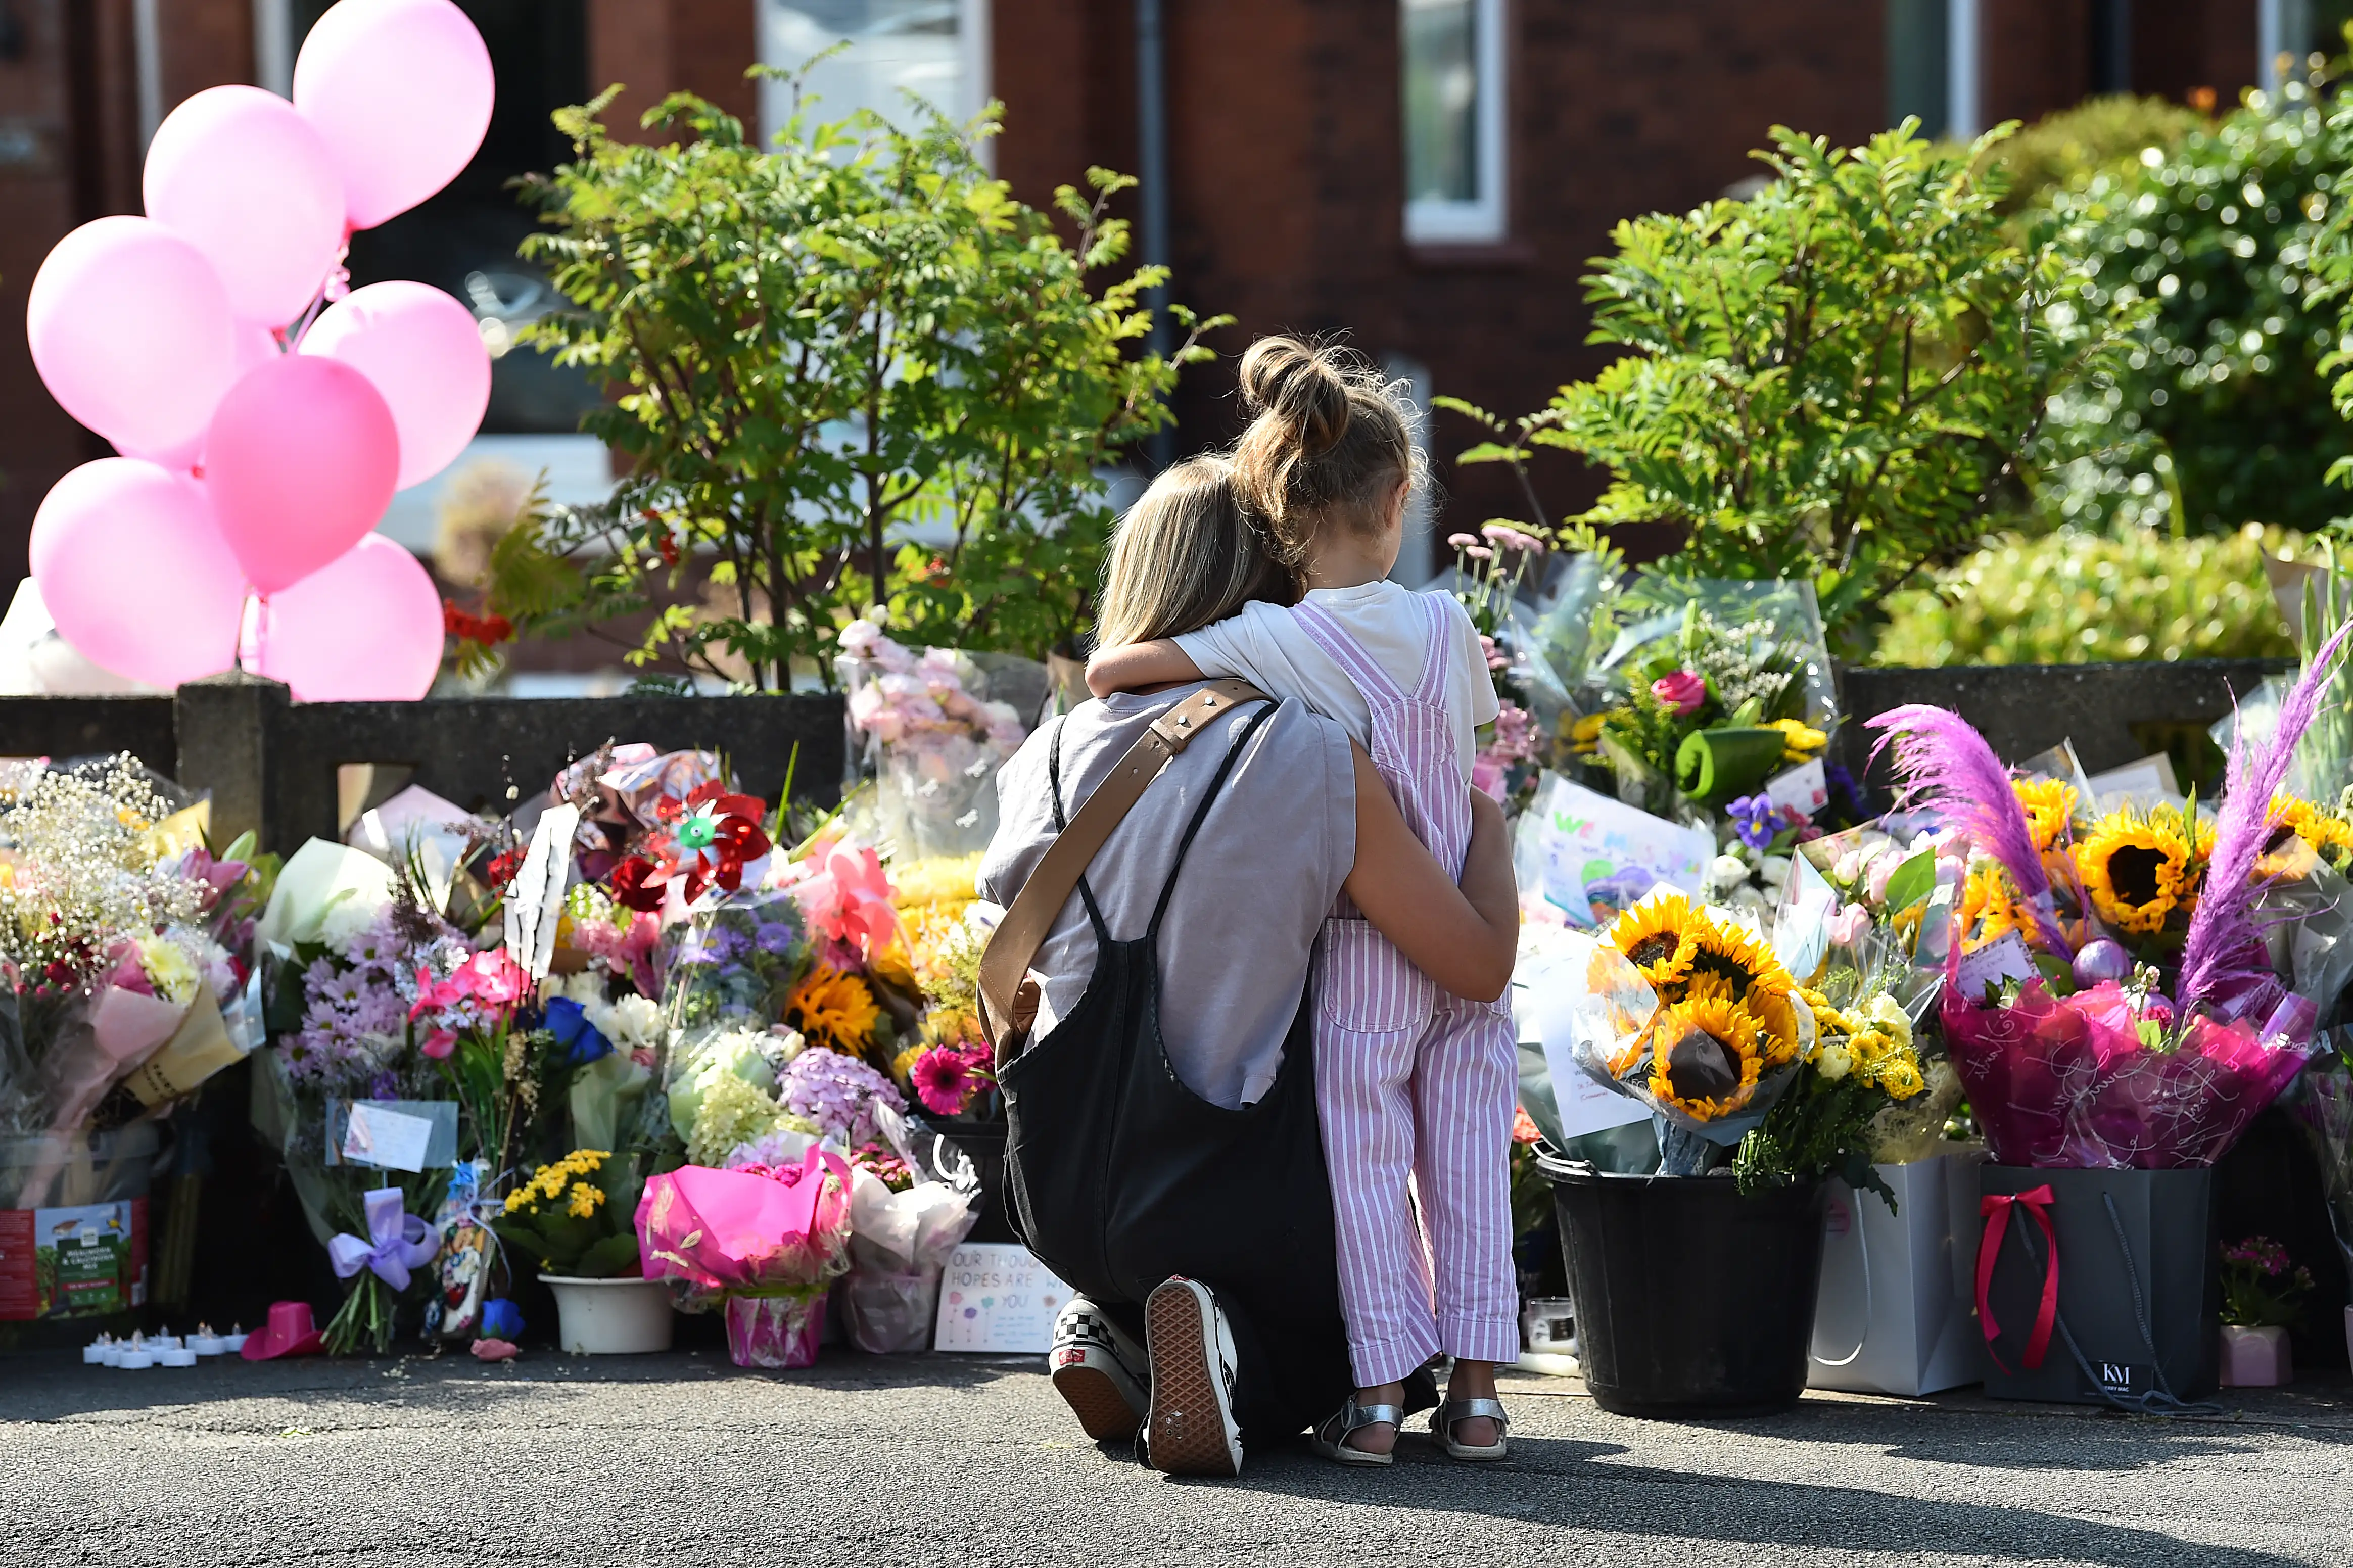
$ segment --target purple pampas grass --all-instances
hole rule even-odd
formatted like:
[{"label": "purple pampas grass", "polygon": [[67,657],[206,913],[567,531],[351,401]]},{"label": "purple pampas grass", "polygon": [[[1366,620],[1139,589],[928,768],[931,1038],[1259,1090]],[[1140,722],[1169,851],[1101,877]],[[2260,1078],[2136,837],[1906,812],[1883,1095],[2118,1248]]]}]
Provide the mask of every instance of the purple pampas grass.
[{"label": "purple pampas grass", "polygon": [[2179,997],[2185,1010],[2226,986],[2273,978],[2266,960],[2259,970],[2251,965],[2264,952],[2262,931],[2251,916],[2260,888],[2254,878],[2255,867],[2271,832],[2271,805],[2291,765],[2296,744],[2316,714],[2337,656],[2353,627],[2349,621],[2320,649],[2282,703],[2275,731],[2266,746],[2252,746],[2234,735],[2212,849],[2184,944]]},{"label": "purple pampas grass", "polygon": [[1893,744],[1895,765],[1902,778],[1899,805],[1933,810],[1947,826],[1966,833],[1977,847],[2000,863],[2023,899],[2044,946],[2054,954],[2072,959],[2073,951],[2056,920],[2049,879],[2025,815],[2011,786],[2009,771],[1973,727],[1950,710],[1914,703],[1865,720],[1867,727],[1883,731],[1872,755]]}]

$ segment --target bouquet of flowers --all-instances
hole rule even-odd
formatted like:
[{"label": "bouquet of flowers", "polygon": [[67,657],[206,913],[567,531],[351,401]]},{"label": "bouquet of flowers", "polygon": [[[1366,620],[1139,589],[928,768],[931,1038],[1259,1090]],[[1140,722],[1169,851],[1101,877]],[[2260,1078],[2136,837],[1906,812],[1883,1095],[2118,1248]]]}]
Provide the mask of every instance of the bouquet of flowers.
[{"label": "bouquet of flowers", "polygon": [[822,1331],[825,1294],[828,1282],[846,1268],[849,1226],[849,1168],[840,1157],[812,1144],[796,1163],[778,1166],[750,1164],[733,1170],[690,1165],[649,1179],[634,1215],[645,1277],[670,1280],[677,1303],[687,1311],[723,1310],[733,1360],[744,1366],[801,1366],[812,1363]]},{"label": "bouquet of flowers", "polygon": [[0,1132],[47,1136],[52,1154],[32,1163],[22,1193],[0,1194],[18,1207],[54,1202],[52,1187],[89,1129],[158,1113],[258,1045],[259,1033],[245,995],[247,944],[259,876],[248,865],[249,837],[217,859],[203,847],[204,804],[180,805],[171,785],[125,756],[70,770],[19,764],[0,796]]},{"label": "bouquet of flowers", "polygon": [[902,1120],[884,1107],[875,1114],[881,1141],[863,1144],[851,1153],[850,1268],[838,1289],[850,1341],[871,1354],[926,1349],[935,1314],[940,1279],[949,1255],[972,1229],[979,1216],[976,1176],[969,1161],[959,1159],[953,1172],[934,1164],[910,1147]]},{"label": "bouquet of flowers", "polygon": [[853,766],[878,780],[879,836],[907,856],[957,855],[984,847],[995,828],[994,770],[1019,746],[1028,732],[1022,708],[991,695],[998,685],[1021,687],[1032,714],[1045,696],[1045,667],[995,657],[999,670],[987,673],[974,657],[947,648],[910,649],[891,639],[872,620],[860,619],[842,629],[836,668],[847,698]]},{"label": "bouquet of flowers", "polygon": [[538,1167],[530,1180],[506,1195],[491,1226],[502,1242],[545,1273],[563,1278],[609,1279],[638,1274],[639,1244],[624,1185],[617,1196],[617,1178],[623,1174],[606,1152],[579,1148],[554,1163]]},{"label": "bouquet of flowers", "polygon": [[1529,572],[1542,563],[1549,548],[1543,539],[1502,522],[1489,522],[1475,535],[1457,532],[1447,541],[1456,553],[1451,594],[1465,608],[1479,634],[1499,704],[1497,717],[1484,733],[1473,764],[1472,783],[1516,814],[1532,800],[1544,760],[1528,690],[1531,660],[1525,655],[1514,658],[1512,613]]},{"label": "bouquet of flowers", "polygon": [[[2274,853],[2294,835],[2277,802],[2295,739],[2325,684],[2341,634],[2292,691],[2269,744],[2233,747],[2221,811],[2210,830],[2192,813],[2144,815],[2071,847],[2063,793],[2015,781],[1958,716],[1928,707],[1902,709],[1871,721],[1893,742],[1906,804],[1935,811],[1974,851],[1941,1014],[1947,1047],[1997,1160],[2011,1165],[2158,1169],[2212,1163],[2297,1074],[2313,1048],[2317,1022],[2343,983],[2341,942],[2280,898],[2288,868]],[[2179,916],[2179,949],[2166,940]]]},{"label": "bouquet of flowers", "polygon": [[2294,1327],[2304,1317],[2304,1300],[2315,1284],[2308,1268],[2292,1264],[2286,1248],[2259,1235],[2223,1246],[2221,1250],[2222,1302],[2221,1320],[2227,1326],[2248,1328]]}]

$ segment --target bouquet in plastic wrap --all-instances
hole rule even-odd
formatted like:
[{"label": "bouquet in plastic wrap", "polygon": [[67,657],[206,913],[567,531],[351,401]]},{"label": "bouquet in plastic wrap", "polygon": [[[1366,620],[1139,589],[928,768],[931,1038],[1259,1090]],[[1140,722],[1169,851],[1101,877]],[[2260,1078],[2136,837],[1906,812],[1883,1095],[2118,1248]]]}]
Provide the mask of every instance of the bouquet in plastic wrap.
[{"label": "bouquet in plastic wrap", "polygon": [[842,629],[837,670],[847,695],[852,765],[876,780],[877,834],[899,854],[912,858],[963,854],[985,848],[996,826],[995,771],[1020,745],[1049,691],[1045,666],[1003,654],[976,656],[944,648],[910,649],[891,639],[871,620],[860,619]]},{"label": "bouquet in plastic wrap", "polygon": [[[1900,709],[1870,721],[1892,741],[1906,804],[1932,811],[1972,845],[1971,883],[1940,1012],[1947,1047],[1995,1158],[2004,1164],[2070,1168],[2173,1168],[2213,1163],[2300,1071],[2312,1051],[2320,1018],[2344,984],[2348,950],[2332,900],[2314,901],[2307,858],[2280,853],[2295,836],[2279,791],[2301,729],[2325,686],[2342,633],[2290,692],[2277,732],[2266,744],[2233,746],[2221,808],[2209,834],[2188,807],[2176,839],[2149,831],[2149,843],[2075,846],[1957,715],[1926,706]],[[2151,963],[2146,941],[2179,914],[2179,960]],[[2110,932],[2112,924],[2143,948],[2139,956]]]},{"label": "bouquet in plastic wrap", "polygon": [[745,1366],[801,1366],[815,1361],[828,1283],[846,1268],[850,1222],[850,1172],[840,1157],[812,1143],[794,1164],[721,1169],[690,1165],[649,1179],[635,1216],[644,1278],[669,1280],[681,1310],[723,1310],[733,1360]]},{"label": "bouquet in plastic wrap", "polygon": [[[910,1139],[903,1120],[886,1110],[879,1114],[881,1139],[852,1151],[850,1266],[838,1290],[849,1340],[871,1354],[926,1349],[935,1314],[942,1270],[954,1248],[968,1235],[979,1217],[977,1176],[968,1158],[952,1153],[944,1139]],[[919,1145],[930,1142],[929,1157]]]},{"label": "bouquet in plastic wrap", "polygon": [[1600,940],[1569,936],[1567,961],[1554,970],[1559,986],[1546,1038],[1566,1035],[1579,1069],[1649,1107],[1660,1121],[1663,1171],[1693,1175],[1721,1163],[1723,1153],[1759,1123],[1815,1044],[1815,1021],[1785,965],[1760,937],[1729,913],[1694,904],[1678,893],[1662,890],[1623,912]]},{"label": "bouquet in plastic wrap", "polygon": [[0,1192],[0,1206],[45,1207],[67,1194],[58,1179],[82,1160],[87,1132],[160,1113],[260,1043],[259,1004],[246,986],[256,878],[248,868],[249,837],[219,858],[206,850],[203,829],[209,812],[126,755],[64,771],[19,762],[0,781],[0,1135],[30,1135],[43,1146],[17,1166],[27,1173],[20,1193]]}]

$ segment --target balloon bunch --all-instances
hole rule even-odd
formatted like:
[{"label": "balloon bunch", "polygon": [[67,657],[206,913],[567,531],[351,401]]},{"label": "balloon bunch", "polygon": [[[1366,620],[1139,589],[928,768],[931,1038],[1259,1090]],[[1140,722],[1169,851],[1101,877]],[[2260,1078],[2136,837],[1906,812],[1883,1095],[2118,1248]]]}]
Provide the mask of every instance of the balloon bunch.
[{"label": "balloon bunch", "polygon": [[416,282],[386,282],[351,291],[341,265],[352,232],[379,224],[437,193],[469,163],[488,129],[495,84],[483,39],[452,0],[339,0],[307,35],[293,74],[291,102],[250,86],[217,86],[186,99],[157,128],[142,172],[145,216],[109,216],[74,230],[48,254],[31,288],[26,325],[36,368],[60,405],[122,454],[79,467],[51,489],[37,514],[29,547],[33,578],[60,634],[87,658],[119,675],[165,689],[244,662],[308,700],[417,699],[429,688],[442,656],[442,612],[432,578],[406,550],[371,531],[394,494],[453,462],[479,426],[490,396],[491,363],[470,311],[448,294]]}]

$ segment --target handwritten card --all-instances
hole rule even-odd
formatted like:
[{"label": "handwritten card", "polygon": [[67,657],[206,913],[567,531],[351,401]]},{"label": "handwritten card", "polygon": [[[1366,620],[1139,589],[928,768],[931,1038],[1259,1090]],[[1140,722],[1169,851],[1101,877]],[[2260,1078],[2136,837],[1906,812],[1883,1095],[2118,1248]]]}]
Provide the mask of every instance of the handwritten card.
[{"label": "handwritten card", "polygon": [[1557,910],[1569,926],[1588,931],[1606,923],[1663,881],[1690,896],[1700,894],[1706,866],[1716,851],[1709,831],[1670,822],[1547,773],[1540,780],[1536,799],[1521,819],[1514,860],[1524,898],[1538,898]]},{"label": "handwritten card", "polygon": [[1816,758],[1778,774],[1767,782],[1764,792],[1776,806],[1793,810],[1810,820],[1822,811],[1829,800],[1826,767],[1821,758]]},{"label": "handwritten card", "polygon": [[364,1100],[352,1104],[342,1148],[343,1156],[348,1163],[417,1173],[424,1170],[433,1126],[429,1120]]},{"label": "handwritten card", "polygon": [[1027,1247],[1010,1242],[960,1245],[952,1251],[943,1272],[934,1349],[950,1352],[1044,1353],[1049,1348],[1054,1318],[1075,1292],[1043,1266]]}]

